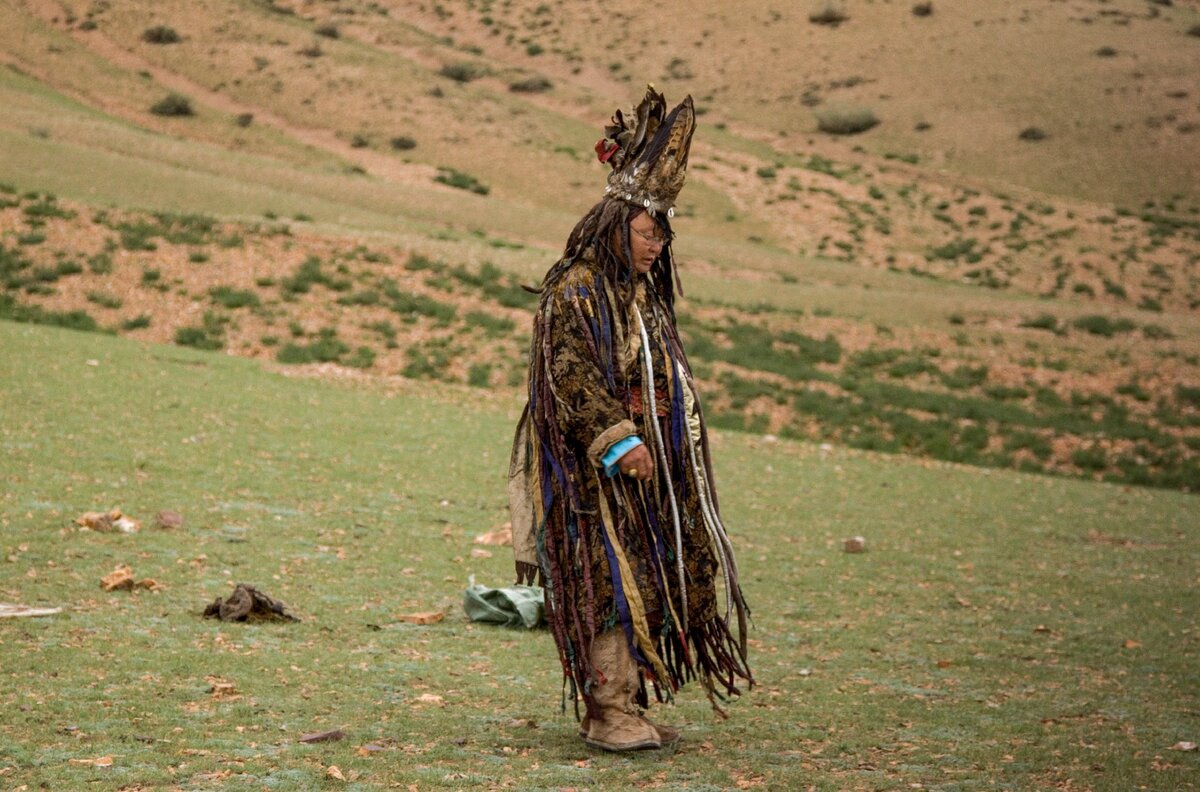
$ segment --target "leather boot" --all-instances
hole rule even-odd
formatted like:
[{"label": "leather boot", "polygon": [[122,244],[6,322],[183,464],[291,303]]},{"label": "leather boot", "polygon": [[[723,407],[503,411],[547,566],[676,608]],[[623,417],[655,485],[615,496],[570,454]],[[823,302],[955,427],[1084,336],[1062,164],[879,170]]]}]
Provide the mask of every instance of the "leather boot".
[{"label": "leather boot", "polygon": [[589,695],[599,713],[587,719],[584,741],[589,746],[615,752],[659,748],[662,743],[654,726],[640,717],[635,701],[639,683],[637,667],[629,652],[624,632],[620,628],[603,633],[595,638],[592,649],[592,664],[604,678],[604,683],[593,683]]},{"label": "leather boot", "polygon": [[[663,724],[659,724],[650,720],[643,715],[639,715],[640,719],[647,723],[654,728],[663,747],[668,747],[677,743],[682,737],[681,733],[673,727]],[[586,738],[590,724],[590,718],[586,714],[580,723],[579,736]]]}]

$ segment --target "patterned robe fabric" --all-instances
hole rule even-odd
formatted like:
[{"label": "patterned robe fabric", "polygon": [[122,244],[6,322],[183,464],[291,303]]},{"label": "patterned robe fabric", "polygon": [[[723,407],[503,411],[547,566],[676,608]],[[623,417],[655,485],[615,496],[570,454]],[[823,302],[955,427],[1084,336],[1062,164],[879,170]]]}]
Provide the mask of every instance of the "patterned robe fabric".
[{"label": "patterned robe fabric", "polygon": [[[738,677],[752,684],[745,646],[747,614],[731,546],[720,518],[700,404],[675,324],[673,306],[664,304],[648,275],[636,275],[623,284],[613,285],[586,251],[575,259],[560,261],[547,275],[534,325],[530,367],[529,402],[517,430],[510,470],[510,496],[514,506],[514,539],[519,577],[532,583],[535,571],[546,587],[547,615],[573,699],[579,690],[590,710],[589,688],[597,673],[590,665],[592,639],[608,629],[623,629],[633,656],[661,702],[690,679],[698,678],[719,713],[718,699],[738,692]],[[657,461],[654,479],[644,483],[621,475],[606,476],[600,460],[609,446],[636,433]],[[649,703],[643,681],[639,703]],[[737,638],[729,627],[736,620]]]}]

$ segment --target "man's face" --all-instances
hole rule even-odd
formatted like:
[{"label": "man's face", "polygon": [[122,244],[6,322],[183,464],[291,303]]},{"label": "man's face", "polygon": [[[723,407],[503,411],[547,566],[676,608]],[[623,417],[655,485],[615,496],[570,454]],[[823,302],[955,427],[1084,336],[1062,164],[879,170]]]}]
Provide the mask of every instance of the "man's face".
[{"label": "man's face", "polygon": [[632,253],[632,265],[636,271],[643,274],[649,272],[662,250],[665,240],[664,232],[653,218],[647,213],[640,213],[630,224],[630,237]]}]

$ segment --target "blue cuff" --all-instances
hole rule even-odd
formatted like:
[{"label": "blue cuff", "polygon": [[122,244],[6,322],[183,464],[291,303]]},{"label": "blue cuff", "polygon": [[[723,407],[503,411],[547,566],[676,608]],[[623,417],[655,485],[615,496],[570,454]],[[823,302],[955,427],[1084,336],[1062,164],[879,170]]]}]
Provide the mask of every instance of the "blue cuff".
[{"label": "blue cuff", "polygon": [[610,446],[603,456],[601,461],[607,476],[612,477],[618,472],[617,463],[626,453],[634,448],[643,444],[643,441],[636,435],[631,435]]}]

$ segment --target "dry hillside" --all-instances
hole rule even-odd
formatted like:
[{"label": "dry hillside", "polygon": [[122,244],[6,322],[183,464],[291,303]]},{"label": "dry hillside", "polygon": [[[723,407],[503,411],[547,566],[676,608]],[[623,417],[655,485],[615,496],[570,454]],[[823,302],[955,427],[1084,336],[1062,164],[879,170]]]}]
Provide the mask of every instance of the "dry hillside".
[{"label": "dry hillside", "polygon": [[705,1],[648,8],[624,0],[415,2],[0,0],[0,188],[0,307],[7,318],[65,324],[273,359],[519,390],[530,300],[518,284],[537,281],[578,215],[599,195],[604,173],[590,152],[604,119],[651,80],[671,98],[693,93],[702,116],[676,227],[685,288],[684,327],[713,409],[727,425],[992,465],[1017,466],[1170,486],[1200,487],[1200,86],[1200,15],[1194,2],[1133,0],[786,3]]}]

